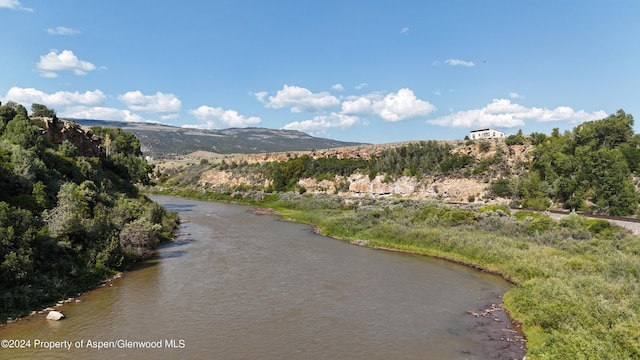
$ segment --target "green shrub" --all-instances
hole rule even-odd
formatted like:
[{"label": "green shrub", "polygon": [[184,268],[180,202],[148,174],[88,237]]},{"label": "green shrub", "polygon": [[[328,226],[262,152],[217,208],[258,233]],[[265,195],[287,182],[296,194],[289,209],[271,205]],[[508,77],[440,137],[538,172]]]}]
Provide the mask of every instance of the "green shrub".
[{"label": "green shrub", "polygon": [[491,191],[495,196],[507,198],[512,197],[514,194],[511,183],[512,182],[508,179],[503,178],[493,181],[490,186]]},{"label": "green shrub", "polygon": [[456,170],[461,169],[473,163],[474,161],[473,157],[469,155],[463,154],[452,154],[444,159],[440,164],[440,169],[444,174],[448,174]]},{"label": "green shrub", "polygon": [[606,230],[611,228],[611,225],[609,221],[602,219],[586,219],[584,222],[584,226],[586,226],[589,231],[594,234],[598,234]]},{"label": "green shrub", "polygon": [[505,142],[506,145],[524,145],[525,141],[524,137],[520,135],[511,135],[506,137]]},{"label": "green shrub", "polygon": [[443,210],[440,214],[440,218],[445,221],[446,224],[451,225],[459,225],[467,223],[471,223],[475,222],[476,216],[474,212],[470,210],[464,210],[455,208],[451,208],[453,209]]},{"label": "green shrub", "polygon": [[511,211],[507,206],[498,204],[491,204],[483,206],[477,211],[481,213],[491,211],[495,212],[499,210],[504,212],[505,213],[510,215]]},{"label": "green shrub", "polygon": [[551,205],[551,201],[547,198],[543,197],[537,197],[533,198],[529,198],[522,201],[522,206],[525,208],[537,210],[544,210],[548,209]]},{"label": "green shrub", "polygon": [[553,219],[546,215],[539,213],[531,211],[519,211],[514,213],[514,217],[519,221],[526,223],[527,232],[532,235],[537,235],[550,229],[553,224]]}]

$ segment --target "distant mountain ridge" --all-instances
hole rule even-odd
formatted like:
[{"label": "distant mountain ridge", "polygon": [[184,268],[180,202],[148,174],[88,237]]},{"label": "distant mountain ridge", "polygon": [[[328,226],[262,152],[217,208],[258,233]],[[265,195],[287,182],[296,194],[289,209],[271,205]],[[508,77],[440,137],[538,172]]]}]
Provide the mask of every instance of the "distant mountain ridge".
[{"label": "distant mountain ridge", "polygon": [[262,153],[296,151],[304,151],[316,149],[325,149],[358,145],[362,145],[364,143],[338,141],[330,139],[315,137],[296,130],[283,130],[263,128],[233,128],[217,130],[205,130],[193,128],[183,128],[153,123],[131,122],[84,119],[65,119],[74,122],[84,127],[100,126],[105,127],[118,127],[130,132],[137,136],[141,143],[141,149],[145,155],[160,159],[177,157],[201,150],[224,154],[241,153]]}]

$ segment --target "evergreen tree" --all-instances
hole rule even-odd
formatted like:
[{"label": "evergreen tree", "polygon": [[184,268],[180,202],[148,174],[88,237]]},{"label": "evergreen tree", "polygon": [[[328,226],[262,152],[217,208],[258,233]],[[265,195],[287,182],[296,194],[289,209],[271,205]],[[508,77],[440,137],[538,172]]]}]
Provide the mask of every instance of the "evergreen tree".
[{"label": "evergreen tree", "polygon": [[7,140],[15,144],[25,148],[34,148],[38,147],[42,144],[43,140],[40,134],[40,128],[37,126],[32,124],[29,119],[21,114],[17,114],[12,120],[7,123],[3,136]]},{"label": "evergreen tree", "polygon": [[34,117],[42,117],[51,118],[55,120],[57,119],[56,113],[53,109],[49,109],[47,106],[40,104],[34,103],[31,107],[32,112],[31,116]]}]

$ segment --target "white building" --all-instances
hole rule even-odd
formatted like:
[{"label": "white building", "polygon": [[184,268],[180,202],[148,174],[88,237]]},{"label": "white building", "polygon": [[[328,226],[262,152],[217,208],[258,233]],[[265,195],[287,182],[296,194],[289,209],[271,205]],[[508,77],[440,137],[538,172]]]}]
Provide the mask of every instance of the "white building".
[{"label": "white building", "polygon": [[470,132],[470,140],[481,139],[505,138],[505,135],[503,132],[491,129],[482,129],[480,130],[474,130]]}]

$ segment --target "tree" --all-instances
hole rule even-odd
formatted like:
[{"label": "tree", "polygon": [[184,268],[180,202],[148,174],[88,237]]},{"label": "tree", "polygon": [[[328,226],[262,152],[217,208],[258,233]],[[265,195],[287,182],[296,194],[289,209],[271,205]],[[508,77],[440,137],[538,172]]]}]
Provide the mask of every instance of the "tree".
[{"label": "tree", "polygon": [[58,147],[58,149],[62,155],[62,156],[69,157],[74,157],[78,155],[78,148],[72,143],[67,139],[65,139]]},{"label": "tree", "polygon": [[160,225],[151,223],[149,220],[142,218],[126,224],[120,233],[119,238],[121,247],[127,254],[135,259],[138,259],[146,257],[151,253],[153,248],[157,245],[158,239],[158,234],[161,229]]},{"label": "tree", "polygon": [[36,225],[36,221],[29,211],[13,207],[4,202],[0,202],[0,288],[5,289],[11,286],[26,282],[34,269],[32,245],[34,243],[36,236],[34,229]]},{"label": "tree", "polygon": [[89,181],[85,181],[80,185],[70,182],[62,184],[58,193],[58,197],[57,206],[45,214],[44,221],[48,225],[50,234],[55,237],[72,236],[81,234],[85,231],[86,220],[91,217],[91,205],[96,196],[95,185]]},{"label": "tree", "polygon": [[611,215],[632,215],[638,205],[638,195],[633,184],[630,179],[630,171],[624,156],[620,150],[615,149],[611,150],[605,149],[601,149],[590,153],[585,160],[585,166],[581,169],[580,178],[583,182],[589,183],[594,190],[595,195],[593,201],[602,211]]},{"label": "tree", "polygon": [[17,113],[17,115],[21,115],[25,117],[26,118],[28,118],[28,114],[26,109],[23,105],[19,104],[17,104],[15,108]]},{"label": "tree", "polygon": [[39,181],[35,183],[34,182],[32,190],[32,195],[37,206],[38,206],[38,210],[42,211],[48,207],[49,201],[48,196],[46,190],[46,185],[41,181]]},{"label": "tree", "polygon": [[109,155],[120,154],[127,156],[133,155],[134,156],[142,156],[140,141],[133,133],[127,132],[120,128],[108,128],[97,126],[91,127],[91,131],[104,139],[108,139],[108,144],[109,148],[108,151]]},{"label": "tree", "polygon": [[509,135],[505,140],[505,144],[508,145],[524,145],[525,141],[524,136],[520,135],[521,134],[518,134],[514,135]]},{"label": "tree", "polygon": [[95,126],[90,129],[93,133],[103,138],[105,142],[107,159],[106,164],[109,165],[114,172],[124,179],[133,183],[141,183],[146,185],[150,183],[150,179],[149,175],[153,170],[154,166],[146,161],[142,156],[140,141],[133,133],[127,132],[120,128],[108,128]]},{"label": "tree", "polygon": [[630,114],[626,114],[623,110],[620,110],[604,119],[586,122],[574,129],[574,135],[577,145],[589,145],[592,150],[596,150],[600,148],[613,149],[619,145],[630,141],[634,134],[633,129],[634,120]]},{"label": "tree", "polygon": [[147,186],[150,182],[149,174],[153,172],[154,165],[147,162],[144,158],[133,156],[127,156],[120,154],[114,154],[109,160],[114,164],[113,169],[121,177],[133,183],[140,183]]},{"label": "tree", "polygon": [[46,106],[41,104],[35,103],[31,106],[32,113],[31,116],[36,117],[42,117],[51,118],[55,120],[57,119],[56,112],[52,109],[50,109]]},{"label": "tree", "polygon": [[6,139],[11,142],[24,148],[30,148],[39,147],[42,143],[42,137],[40,134],[40,128],[37,126],[32,124],[28,118],[18,113],[12,120],[7,123],[3,136]]},{"label": "tree", "polygon": [[547,138],[547,135],[542,133],[532,132],[534,133],[531,133],[529,137],[530,137],[532,145],[536,146],[541,144],[545,142]]},{"label": "tree", "polygon": [[11,159],[13,166],[13,173],[23,184],[25,189],[29,188],[32,182],[36,180],[39,175],[46,172],[46,164],[41,160],[33,149],[26,149],[15,145],[11,154]]},{"label": "tree", "polygon": [[0,135],[1,135],[5,128],[8,122],[12,120],[17,114],[16,108],[14,107],[18,104],[16,104],[10,101],[7,104],[0,106]]},{"label": "tree", "polygon": [[505,178],[501,178],[496,180],[492,182],[490,188],[492,192],[495,196],[507,198],[513,197],[514,193],[512,183],[509,179]]}]

